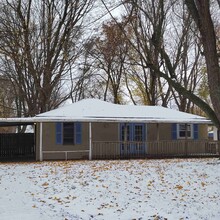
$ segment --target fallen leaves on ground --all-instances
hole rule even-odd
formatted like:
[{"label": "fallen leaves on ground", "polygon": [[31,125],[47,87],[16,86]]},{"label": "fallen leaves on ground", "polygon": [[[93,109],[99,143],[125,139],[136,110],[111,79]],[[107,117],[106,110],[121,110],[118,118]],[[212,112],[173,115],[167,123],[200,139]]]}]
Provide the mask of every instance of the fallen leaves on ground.
[{"label": "fallen leaves on ground", "polygon": [[[9,183],[14,183],[16,187],[16,192],[21,199],[29,198],[33,202],[29,206],[42,213],[46,213],[56,220],[63,219],[70,219],[74,220],[79,219],[157,219],[210,219],[220,217],[220,189],[219,185],[220,179],[220,163],[215,163],[217,159],[175,159],[171,160],[140,160],[108,161],[78,161],[50,162],[18,164],[1,164],[0,175],[2,193],[5,188],[9,195],[11,189]],[[18,192],[23,183],[28,187],[23,190],[23,197]],[[4,201],[0,199],[0,204]]]}]

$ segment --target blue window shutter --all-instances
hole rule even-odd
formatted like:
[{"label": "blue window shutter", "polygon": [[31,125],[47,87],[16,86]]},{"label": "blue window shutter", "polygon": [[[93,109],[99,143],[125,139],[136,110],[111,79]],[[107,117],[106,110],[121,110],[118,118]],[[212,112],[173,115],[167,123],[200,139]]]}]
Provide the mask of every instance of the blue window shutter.
[{"label": "blue window shutter", "polygon": [[194,139],[197,140],[198,138],[199,133],[198,130],[198,124],[193,124],[193,129]]},{"label": "blue window shutter", "polygon": [[177,138],[177,124],[172,124],[172,140],[176,140]]},{"label": "blue window shutter", "polygon": [[62,123],[61,122],[57,122],[56,125],[56,144],[62,144]]},{"label": "blue window shutter", "polygon": [[75,144],[81,144],[82,142],[82,127],[81,123],[77,122],[76,124],[75,122]]}]

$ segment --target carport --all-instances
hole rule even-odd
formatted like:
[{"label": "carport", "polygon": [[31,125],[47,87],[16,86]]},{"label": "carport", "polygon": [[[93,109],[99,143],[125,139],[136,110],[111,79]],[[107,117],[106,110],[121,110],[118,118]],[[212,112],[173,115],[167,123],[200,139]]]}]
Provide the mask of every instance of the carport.
[{"label": "carport", "polygon": [[[0,133],[0,162],[7,161],[27,161],[34,160],[36,159],[35,140],[35,133],[18,133],[12,132],[14,133]],[[31,121],[27,121],[27,119],[10,118],[4,119],[6,118],[1,118],[0,121],[0,127],[14,127],[21,126],[30,125],[34,126],[34,123]]]}]

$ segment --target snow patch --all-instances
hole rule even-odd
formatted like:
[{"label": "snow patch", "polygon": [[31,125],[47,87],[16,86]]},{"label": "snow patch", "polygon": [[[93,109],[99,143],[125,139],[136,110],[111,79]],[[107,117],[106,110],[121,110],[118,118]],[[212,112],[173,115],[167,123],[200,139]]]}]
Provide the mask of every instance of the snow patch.
[{"label": "snow patch", "polygon": [[219,185],[220,181],[220,164],[217,159],[175,159],[171,160],[142,160],[108,161],[78,161],[56,162],[28,163],[16,163],[0,164],[0,200],[1,220],[16,219],[26,220],[27,219],[38,220],[55,219],[53,220],[67,219],[71,220],[78,219],[137,219],[209,219],[214,220],[220,219],[220,189]]}]

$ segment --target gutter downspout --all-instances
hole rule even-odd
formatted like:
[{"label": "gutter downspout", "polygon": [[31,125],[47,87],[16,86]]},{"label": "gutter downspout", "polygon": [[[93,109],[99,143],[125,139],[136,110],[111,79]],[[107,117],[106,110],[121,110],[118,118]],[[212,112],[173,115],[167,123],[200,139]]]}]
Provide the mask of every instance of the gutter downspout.
[{"label": "gutter downspout", "polygon": [[[185,155],[188,156],[188,125],[189,124],[185,123]],[[192,131],[191,130],[191,132],[192,132]]]},{"label": "gutter downspout", "polygon": [[89,160],[92,160],[92,125],[90,121],[89,124]]},{"label": "gutter downspout", "polygon": [[157,136],[157,141],[158,143],[160,139],[159,128],[159,123],[156,124]]},{"label": "gutter downspout", "polygon": [[43,150],[42,152],[43,146],[43,142],[42,138],[43,140],[43,135],[42,122],[40,122],[40,136],[39,151],[39,157],[40,161],[43,161]]}]

